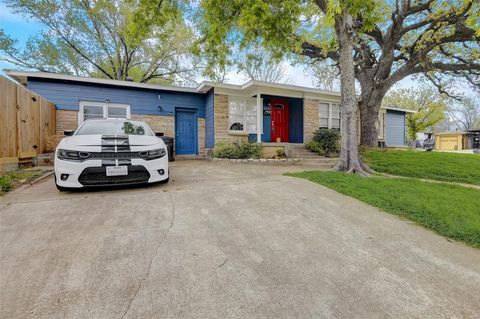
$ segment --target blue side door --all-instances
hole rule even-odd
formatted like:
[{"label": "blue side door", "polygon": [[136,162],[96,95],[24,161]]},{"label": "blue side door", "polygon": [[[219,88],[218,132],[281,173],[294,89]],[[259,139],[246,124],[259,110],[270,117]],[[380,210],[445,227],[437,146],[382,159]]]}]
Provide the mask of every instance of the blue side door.
[{"label": "blue side door", "polygon": [[176,110],[175,123],[176,139],[175,143],[176,149],[176,154],[183,155],[197,155],[197,119],[196,112],[194,111],[179,109],[181,110]]}]

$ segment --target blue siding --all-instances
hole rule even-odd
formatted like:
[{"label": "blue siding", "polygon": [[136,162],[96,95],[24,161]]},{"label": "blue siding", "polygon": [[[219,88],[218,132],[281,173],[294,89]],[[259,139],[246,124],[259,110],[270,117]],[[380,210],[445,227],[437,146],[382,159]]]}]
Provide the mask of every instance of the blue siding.
[{"label": "blue siding", "polygon": [[[180,107],[194,109],[198,111],[198,116],[204,118],[205,116],[205,96],[204,94],[132,88],[128,88],[73,82],[58,82],[39,79],[28,79],[28,88],[56,104],[57,109],[70,110],[78,110],[79,106],[79,101],[83,100],[90,101],[103,101],[108,100],[113,103],[122,103],[130,105],[132,114],[153,115],[169,115],[173,116],[176,108]],[[162,111],[158,110],[161,105]]]},{"label": "blue siding", "polygon": [[405,113],[403,112],[393,111],[387,110],[386,119],[386,146],[401,146],[405,145]]},{"label": "blue siding", "polygon": [[303,99],[297,98],[291,98],[289,101],[289,143],[303,143]]},{"label": "blue siding", "polygon": [[205,147],[208,148],[213,148],[214,146],[214,91],[212,88],[207,94],[206,98],[205,123]]},{"label": "blue siding", "polygon": [[[262,133],[261,140],[263,142],[270,142],[271,140],[271,116],[269,115],[263,115],[263,135]],[[266,105],[270,102],[270,98],[265,96],[262,96],[263,100],[263,106],[266,107]],[[263,114],[263,110],[262,113]]]}]

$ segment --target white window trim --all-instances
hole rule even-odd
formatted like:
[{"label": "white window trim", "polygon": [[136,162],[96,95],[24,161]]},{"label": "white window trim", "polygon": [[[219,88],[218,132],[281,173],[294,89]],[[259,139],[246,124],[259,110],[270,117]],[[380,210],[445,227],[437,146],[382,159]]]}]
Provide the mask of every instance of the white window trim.
[{"label": "white window trim", "polygon": [[[336,103],[324,101],[320,101],[319,103],[318,110],[319,110],[319,127],[324,128],[326,128],[321,126],[321,121],[322,117],[324,119],[326,118],[328,122],[328,129],[332,129],[333,117],[333,104],[335,104],[339,106],[340,114],[341,112],[341,107],[340,103]],[[328,104],[328,108],[329,112],[328,117],[322,116],[320,108],[320,104]],[[340,119],[341,122],[341,115],[339,118],[334,118],[336,119]],[[340,125],[341,127],[341,123],[340,122]],[[337,128],[340,129],[340,127]]]},{"label": "white window trim", "polygon": [[126,104],[113,103],[107,102],[101,102],[83,101],[79,101],[78,123],[78,127],[79,126],[84,122],[84,107],[85,105],[90,106],[95,106],[102,107],[103,109],[103,118],[108,118],[108,107],[123,108],[127,109],[126,110],[126,118],[129,119],[131,118],[130,107],[130,105]]},{"label": "white window trim", "polygon": [[[257,134],[258,128],[255,133],[248,133],[247,116],[247,100],[251,100],[255,99],[257,108],[257,99],[254,97],[246,96],[232,95],[228,95],[228,104],[227,111],[228,119],[227,117],[228,126],[228,130],[229,134],[234,135],[240,135]],[[242,131],[238,130],[230,130],[230,98],[243,99],[245,107],[242,108],[242,119],[243,129]],[[256,125],[260,122],[261,128],[261,134],[263,134],[263,98],[260,98],[260,104],[261,112],[256,111],[256,116],[257,114]],[[259,112],[261,115],[262,120],[259,122],[258,117]]]}]

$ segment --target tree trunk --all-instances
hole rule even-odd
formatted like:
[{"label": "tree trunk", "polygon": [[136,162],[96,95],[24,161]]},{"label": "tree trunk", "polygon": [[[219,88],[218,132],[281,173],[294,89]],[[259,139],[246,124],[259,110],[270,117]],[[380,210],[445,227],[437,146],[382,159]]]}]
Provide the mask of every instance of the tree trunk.
[{"label": "tree trunk", "polygon": [[358,105],[355,92],[355,81],[353,52],[352,29],[352,18],[349,14],[345,13],[335,18],[335,27],[339,43],[339,60],[341,87],[341,102],[342,106],[341,125],[341,144],[340,159],[336,166],[337,170],[366,175],[368,174],[360,160],[358,148],[358,138],[357,113]]},{"label": "tree trunk", "polygon": [[381,105],[384,97],[389,88],[388,86],[371,83],[371,79],[367,77],[362,77],[359,81],[362,89],[361,100],[359,105],[361,121],[360,144],[363,146],[373,148],[378,147],[378,131],[376,125]]},{"label": "tree trunk", "polygon": [[359,103],[360,114],[361,132],[360,145],[372,148],[374,147],[378,147],[378,131],[376,125],[378,119],[380,106],[379,104],[368,104],[361,102],[363,103]]}]

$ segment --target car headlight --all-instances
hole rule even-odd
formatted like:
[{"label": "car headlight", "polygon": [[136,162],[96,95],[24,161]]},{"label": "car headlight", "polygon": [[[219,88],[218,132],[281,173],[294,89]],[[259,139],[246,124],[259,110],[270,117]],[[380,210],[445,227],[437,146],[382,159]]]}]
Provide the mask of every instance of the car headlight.
[{"label": "car headlight", "polygon": [[140,157],[146,160],[152,160],[161,158],[165,156],[166,155],[166,151],[165,148],[159,148],[161,149],[157,149],[146,151],[142,151],[138,153]]},{"label": "car headlight", "polygon": [[91,155],[89,152],[78,151],[62,149],[59,149],[57,153],[57,157],[62,160],[71,161],[80,161],[88,159]]}]

